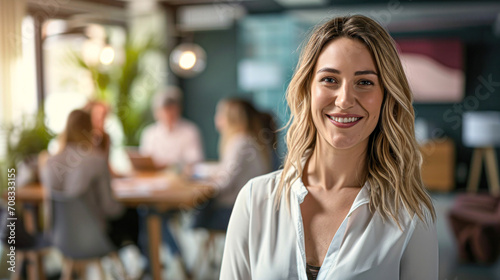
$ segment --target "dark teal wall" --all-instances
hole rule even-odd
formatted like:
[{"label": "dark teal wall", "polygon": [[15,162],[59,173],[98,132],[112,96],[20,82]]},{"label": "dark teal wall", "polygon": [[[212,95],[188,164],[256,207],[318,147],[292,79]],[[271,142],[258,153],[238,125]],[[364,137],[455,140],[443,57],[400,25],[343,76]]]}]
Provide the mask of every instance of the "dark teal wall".
[{"label": "dark teal wall", "polygon": [[235,95],[237,91],[237,76],[236,69],[237,65],[236,44],[236,28],[225,30],[196,32],[193,34],[194,42],[199,45],[206,51],[207,57],[207,66],[204,72],[197,76],[192,78],[179,80],[179,86],[184,90],[184,103],[183,105],[185,117],[195,122],[200,128],[203,138],[205,153],[207,159],[217,159],[217,149],[218,133],[216,132],[213,119],[217,102],[222,99],[231,95]]},{"label": "dark teal wall", "polygon": [[[462,142],[462,116],[465,111],[480,111],[493,110],[500,111],[500,34],[495,36],[492,26],[479,26],[475,27],[452,30],[409,34],[392,34],[396,38],[427,38],[431,37],[442,38],[457,38],[462,41],[464,48],[465,95],[462,102],[438,104],[414,104],[418,117],[423,118],[431,124],[431,136],[438,137],[446,136],[454,140],[456,149],[456,175],[457,189],[465,188],[468,175],[472,152],[472,148],[465,147]],[[481,86],[481,79],[494,81],[493,85],[487,90],[486,86]],[[486,189],[487,181],[483,173],[481,188]],[[500,154],[498,148],[496,153]]]},{"label": "dark teal wall", "polygon": [[[464,53],[466,85],[464,101],[458,103],[432,104],[414,104],[418,116],[429,121],[434,129],[431,130],[432,136],[440,137],[445,136],[450,137],[455,142],[457,167],[456,180],[458,188],[464,188],[468,174],[472,149],[462,145],[462,115],[464,111],[477,110],[500,110],[500,86],[494,86],[487,98],[480,99],[475,96],[476,88],[481,84],[479,77],[500,83],[500,36],[494,34],[492,26],[479,26],[452,30],[414,33],[408,34],[391,34],[396,38],[458,38],[464,43]],[[218,136],[214,129],[213,118],[217,100],[237,93],[237,63],[238,59],[237,48],[237,37],[236,28],[228,30],[199,32],[194,33],[194,42],[200,45],[206,50],[208,59],[207,68],[202,74],[194,78],[181,80],[180,85],[185,92],[185,115],[199,125],[202,131],[207,158],[216,158]],[[481,187],[486,189],[486,178],[483,178]]]}]

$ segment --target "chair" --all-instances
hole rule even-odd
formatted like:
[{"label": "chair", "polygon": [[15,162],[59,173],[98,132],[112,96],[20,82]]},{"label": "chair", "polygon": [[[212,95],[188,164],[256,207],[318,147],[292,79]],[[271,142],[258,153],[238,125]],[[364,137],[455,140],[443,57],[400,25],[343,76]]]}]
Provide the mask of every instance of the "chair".
[{"label": "chair", "polygon": [[201,250],[195,263],[195,268],[200,269],[203,259],[207,259],[209,265],[209,269],[216,271],[220,270],[221,260],[222,260],[217,254],[216,238],[220,238],[225,237],[232,209],[228,208],[217,208],[214,199],[208,201],[204,208],[195,212],[192,227],[196,229],[205,229],[208,233],[208,238],[204,241],[203,250]]},{"label": "chair", "polygon": [[457,197],[452,208],[448,214],[448,218],[458,246],[459,257],[463,262],[493,263],[497,259],[500,253],[500,243],[497,238],[500,234],[500,198],[485,194],[462,194]]},{"label": "chair", "polygon": [[[16,267],[15,272],[11,274],[11,280],[16,280],[21,279],[22,273],[26,262],[27,279],[32,280],[45,280],[45,272],[43,266],[43,261],[42,259],[43,255],[50,246],[50,242],[47,241],[42,234],[32,234],[27,231],[25,227],[24,219],[20,216],[16,221],[15,233],[16,263]],[[7,209],[4,207],[0,207],[1,227],[1,238],[8,253],[8,249],[11,245],[8,244],[9,228],[7,228]]]},{"label": "chair", "polygon": [[46,252],[46,249],[50,248],[50,243],[44,239],[42,233],[33,237],[33,244],[25,247],[23,246],[16,247],[17,251],[17,261],[15,261],[21,265],[16,269],[16,272],[11,275],[11,280],[16,280],[21,279],[21,275],[23,270],[24,264],[26,262],[27,275],[29,280],[46,280],[45,273],[43,266],[43,256]]},{"label": "chair", "polygon": [[63,269],[61,279],[71,279],[74,270],[84,277],[87,265],[94,263],[97,264],[101,279],[105,279],[104,271],[100,259],[109,255],[114,261],[118,263],[123,278],[127,277],[123,266],[116,252],[116,249],[109,239],[99,223],[99,220],[92,213],[82,197],[77,198],[57,200],[51,197],[51,210],[52,216],[51,237],[53,245],[59,249],[64,257]]},{"label": "chair", "polygon": [[226,231],[222,230],[207,229],[208,233],[208,237],[205,241],[203,245],[203,250],[199,254],[196,263],[195,268],[200,268],[204,257],[208,262],[209,268],[216,270],[220,269],[221,261],[218,257],[217,253],[216,238],[224,238],[226,235]]}]

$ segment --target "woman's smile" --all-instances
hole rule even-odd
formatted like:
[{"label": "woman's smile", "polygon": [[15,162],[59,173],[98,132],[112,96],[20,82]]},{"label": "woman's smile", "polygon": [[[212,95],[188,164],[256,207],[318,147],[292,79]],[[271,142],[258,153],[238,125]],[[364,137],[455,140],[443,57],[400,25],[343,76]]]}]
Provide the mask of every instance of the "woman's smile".
[{"label": "woman's smile", "polygon": [[326,117],[336,126],[340,128],[349,128],[357,124],[361,121],[363,117],[358,115],[352,114],[334,114],[328,115],[330,114],[325,114]]}]

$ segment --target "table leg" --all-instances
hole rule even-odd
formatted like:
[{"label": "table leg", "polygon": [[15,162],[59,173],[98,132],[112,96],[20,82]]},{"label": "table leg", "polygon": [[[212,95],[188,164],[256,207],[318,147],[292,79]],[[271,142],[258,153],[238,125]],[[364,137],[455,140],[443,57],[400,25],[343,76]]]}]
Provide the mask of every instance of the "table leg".
[{"label": "table leg", "polygon": [[468,182],[467,187],[467,191],[470,192],[477,192],[478,190],[480,178],[482,166],[483,154],[483,149],[481,148],[476,148],[473,150],[473,154],[471,162]]},{"label": "table leg", "polygon": [[490,193],[494,195],[499,195],[500,193],[500,186],[499,173],[497,163],[496,152],[493,147],[488,147],[485,151],[486,165],[487,175],[488,173],[489,189]]},{"label": "table leg", "polygon": [[150,258],[150,262],[153,280],[161,280],[161,269],[160,258],[161,236],[161,219],[158,214],[150,213],[147,218],[147,225],[149,250]]},{"label": "table leg", "polygon": [[26,204],[23,208],[24,227],[27,233],[34,234],[37,232],[37,212],[34,205],[28,204]]}]

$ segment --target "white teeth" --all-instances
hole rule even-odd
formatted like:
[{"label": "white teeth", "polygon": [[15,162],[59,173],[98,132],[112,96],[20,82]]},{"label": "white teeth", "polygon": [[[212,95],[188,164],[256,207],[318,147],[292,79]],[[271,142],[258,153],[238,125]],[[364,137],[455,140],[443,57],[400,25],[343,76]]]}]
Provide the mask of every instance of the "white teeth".
[{"label": "white teeth", "polygon": [[337,122],[342,123],[349,123],[354,122],[359,120],[361,118],[355,117],[343,118],[337,117],[333,117],[328,115],[328,117]]}]

